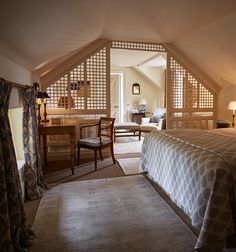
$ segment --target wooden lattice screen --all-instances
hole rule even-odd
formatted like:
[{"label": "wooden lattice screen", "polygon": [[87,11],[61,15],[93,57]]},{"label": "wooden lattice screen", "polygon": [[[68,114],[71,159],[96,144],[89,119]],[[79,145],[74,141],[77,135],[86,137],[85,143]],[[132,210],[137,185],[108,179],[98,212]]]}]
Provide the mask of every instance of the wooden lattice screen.
[{"label": "wooden lattice screen", "polygon": [[153,43],[149,43],[135,42],[115,41],[113,41],[112,44],[112,48],[121,49],[138,50],[144,51],[148,51],[165,52],[166,51],[165,46],[164,48],[162,44]]},{"label": "wooden lattice screen", "polygon": [[168,128],[194,128],[209,129],[214,127],[215,115],[216,94],[201,80],[196,76],[186,67],[181,64],[175,57],[168,55],[168,71],[167,92],[167,96],[168,118],[167,122]]},{"label": "wooden lattice screen", "polygon": [[52,115],[55,114],[60,114],[62,115],[71,114],[88,118],[98,118],[102,116],[108,116],[110,113],[110,91],[109,82],[110,74],[109,63],[110,47],[108,45],[99,49],[91,55],[90,55],[76,66],[68,70],[66,74],[54,82],[48,85],[47,90],[46,90],[50,97],[48,104],[48,113]]},{"label": "wooden lattice screen", "polygon": [[199,128],[206,129],[213,128],[216,117],[216,93],[201,79],[191,70],[182,63],[179,62],[177,57],[164,45],[155,43],[129,42],[121,41],[108,41],[104,45],[96,49],[93,53],[89,53],[87,57],[78,60],[78,64],[72,67],[52,83],[47,87],[47,91],[50,97],[48,104],[48,114],[72,115],[77,117],[94,118],[98,118],[102,116],[110,115],[110,47],[116,49],[124,49],[146,51],[167,52],[167,71],[166,94],[167,128]]}]

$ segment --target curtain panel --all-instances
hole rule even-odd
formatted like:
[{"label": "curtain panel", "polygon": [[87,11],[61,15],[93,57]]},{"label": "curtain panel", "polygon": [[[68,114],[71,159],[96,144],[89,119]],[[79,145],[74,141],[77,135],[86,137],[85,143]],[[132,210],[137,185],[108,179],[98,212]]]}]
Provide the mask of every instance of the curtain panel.
[{"label": "curtain panel", "polygon": [[25,251],[24,249],[28,243],[29,240],[33,238],[33,234],[27,225],[20,183],[16,158],[8,115],[9,101],[12,87],[10,83],[0,78],[0,251],[4,252],[19,251]]},{"label": "curtain panel", "polygon": [[46,190],[46,186],[43,175],[42,171],[42,167],[40,155],[39,141],[38,132],[37,118],[36,111],[36,100],[37,92],[33,86],[32,88],[28,88],[25,92],[24,97],[23,122],[23,131],[25,162],[25,177],[26,193],[26,197],[31,200],[36,199],[42,196]]}]

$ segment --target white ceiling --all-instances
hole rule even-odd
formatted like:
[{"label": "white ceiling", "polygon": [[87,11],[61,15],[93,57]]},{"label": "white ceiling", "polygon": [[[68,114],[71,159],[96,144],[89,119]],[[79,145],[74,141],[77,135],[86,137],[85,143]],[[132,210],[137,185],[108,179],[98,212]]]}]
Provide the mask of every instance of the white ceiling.
[{"label": "white ceiling", "polygon": [[21,1],[10,0],[1,2],[0,23],[0,53],[31,70],[49,66],[51,62],[56,61],[64,56],[73,54],[78,49],[99,38],[119,40],[151,42],[172,43],[189,58],[201,69],[220,85],[224,83],[236,84],[236,35],[235,31],[236,25],[236,0],[133,0],[27,0]]},{"label": "white ceiling", "polygon": [[128,50],[120,49],[111,49],[111,66],[133,67],[139,66],[152,67],[162,67],[166,68],[166,53],[162,53],[143,51]]}]

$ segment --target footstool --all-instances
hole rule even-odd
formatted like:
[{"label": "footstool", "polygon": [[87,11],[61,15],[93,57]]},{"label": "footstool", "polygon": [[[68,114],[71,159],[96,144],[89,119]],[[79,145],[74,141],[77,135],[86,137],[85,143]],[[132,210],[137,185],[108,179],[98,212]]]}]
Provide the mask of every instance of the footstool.
[{"label": "footstool", "polygon": [[139,138],[139,140],[141,140],[141,136],[140,125],[136,123],[132,122],[119,122],[114,124],[114,142],[116,139],[116,137],[120,137],[135,136],[133,137],[138,136]]}]

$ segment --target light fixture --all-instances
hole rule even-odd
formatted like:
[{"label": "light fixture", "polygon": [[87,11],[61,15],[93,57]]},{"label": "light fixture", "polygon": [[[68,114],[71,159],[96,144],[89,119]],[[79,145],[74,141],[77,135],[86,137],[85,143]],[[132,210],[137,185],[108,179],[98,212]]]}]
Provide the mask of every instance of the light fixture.
[{"label": "light fixture", "polygon": [[42,125],[41,122],[41,113],[40,109],[41,109],[42,100],[44,97],[42,92],[41,91],[37,91],[37,98],[38,112],[38,125]]},{"label": "light fixture", "polygon": [[46,110],[47,104],[47,99],[51,97],[46,93],[48,92],[43,92],[43,96],[44,110],[44,120],[41,121],[44,122],[49,122],[49,120],[47,118],[47,114]]},{"label": "light fixture", "polygon": [[146,111],[147,100],[144,98],[142,98],[139,102],[140,108],[140,112],[145,113]]},{"label": "light fixture", "polygon": [[233,112],[232,117],[233,117],[232,122],[232,126],[234,129],[235,124],[234,119],[235,121],[235,115],[236,105],[236,101],[230,101],[227,108],[228,110],[232,110]]}]

